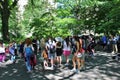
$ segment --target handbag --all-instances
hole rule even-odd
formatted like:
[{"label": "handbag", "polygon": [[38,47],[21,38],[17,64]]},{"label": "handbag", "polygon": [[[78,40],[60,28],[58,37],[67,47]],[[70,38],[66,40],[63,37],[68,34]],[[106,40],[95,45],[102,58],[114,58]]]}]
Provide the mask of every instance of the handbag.
[{"label": "handbag", "polygon": [[80,58],[82,57],[82,53],[78,52],[77,57]]},{"label": "handbag", "polygon": [[33,54],[30,58],[30,63],[33,67],[34,66],[37,64],[36,56]]}]

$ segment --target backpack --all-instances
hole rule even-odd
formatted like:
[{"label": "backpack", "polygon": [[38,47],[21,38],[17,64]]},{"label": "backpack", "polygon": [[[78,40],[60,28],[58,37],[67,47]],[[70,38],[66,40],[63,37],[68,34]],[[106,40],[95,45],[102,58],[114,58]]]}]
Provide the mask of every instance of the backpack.
[{"label": "backpack", "polygon": [[50,44],[49,51],[50,49],[50,53],[55,53],[56,49],[55,51],[55,46],[52,44]]},{"label": "backpack", "polygon": [[33,52],[31,47],[26,47],[25,50],[26,55],[31,55]]}]

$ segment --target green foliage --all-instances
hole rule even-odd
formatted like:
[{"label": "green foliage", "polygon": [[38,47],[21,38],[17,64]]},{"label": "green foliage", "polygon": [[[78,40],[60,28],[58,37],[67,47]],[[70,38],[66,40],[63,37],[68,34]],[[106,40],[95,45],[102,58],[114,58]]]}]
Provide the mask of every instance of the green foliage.
[{"label": "green foliage", "polygon": [[[62,36],[60,35],[64,36],[67,34],[69,35],[70,34],[64,32],[68,31],[67,32],[69,31],[66,29],[64,29],[64,26],[62,27],[59,26],[60,22],[56,22],[59,20],[62,21],[59,19],[55,19],[52,17],[48,16],[44,17],[42,15],[42,18],[38,19],[40,18],[37,18],[33,19],[33,22],[31,24],[32,29],[34,26],[34,33],[32,33],[36,36],[41,37],[45,37],[52,36],[50,37]],[[64,22],[63,20],[63,24],[66,24]],[[45,15],[44,13],[43,15]],[[64,33],[65,35],[63,35]]]},{"label": "green foliage", "polygon": [[[100,19],[104,21],[100,23],[102,24],[97,28],[95,29],[99,31],[99,32],[108,33],[114,33],[112,32],[117,33],[120,31],[119,25],[120,27],[120,20],[119,22],[120,16],[119,18],[120,12],[120,3],[119,5],[120,1],[116,2],[114,1],[109,2],[105,3],[105,5],[101,5],[103,8],[99,11],[99,15],[101,11],[101,15],[102,14],[104,15],[102,17],[104,18]],[[100,18],[100,15],[99,16]]]},{"label": "green foliage", "polygon": [[[58,7],[57,9],[52,8],[50,4],[46,1],[48,0],[29,0],[28,6],[27,4],[25,7],[24,18],[22,21],[18,23],[16,12],[17,12],[17,7],[13,10],[11,10],[11,15],[9,21],[9,27],[10,35],[13,40],[13,38],[15,39],[19,38],[18,40],[18,42],[20,38],[24,39],[25,35],[31,33],[33,33],[33,36],[37,36],[38,38],[45,37],[50,37],[48,36],[54,37],[59,36],[63,37],[74,34],[80,34],[86,30],[91,30],[96,32],[94,33],[108,33],[106,34],[113,33],[119,33],[120,31],[120,0],[55,0],[55,2],[60,2],[58,3],[62,4],[62,7]],[[13,0],[9,0],[9,6],[10,6],[14,5],[12,3]],[[1,2],[0,5],[1,7]],[[1,23],[0,26],[1,28]]]},{"label": "green foliage", "polygon": [[[38,27],[46,28],[47,25],[47,29],[43,30],[45,31],[49,34],[45,34],[46,35],[50,34],[51,35],[55,35],[53,36],[60,35],[65,35],[64,31],[67,32],[69,32],[69,36],[71,33],[70,31],[72,31],[72,34],[80,34],[82,31],[87,30],[92,30],[96,32],[97,33],[104,33],[108,32],[109,33],[113,31],[119,30],[119,23],[114,21],[112,23],[111,21],[112,19],[117,17],[118,20],[119,18],[119,13],[120,13],[118,8],[114,10],[115,6],[113,2],[115,1],[105,1],[89,0],[85,0],[81,2],[80,0],[73,1],[71,4],[71,1],[65,0],[56,0],[56,1],[61,3],[65,5],[64,6],[63,8],[59,8],[55,10],[54,9],[53,15],[55,12],[56,16],[57,17],[52,16],[52,12],[50,16],[48,16],[45,14],[44,13],[45,17],[41,19],[40,17],[40,20],[42,21],[36,20],[38,21],[34,21],[39,25],[41,25]],[[51,30],[56,31],[55,34],[52,34],[48,32],[52,32],[53,31]],[[54,26],[55,30],[52,29],[51,26]],[[35,31],[40,32],[42,32],[38,29]],[[50,23],[52,20],[52,24]],[[58,31],[61,30],[60,32]],[[117,2],[116,4],[118,4]],[[117,19],[113,19],[115,20]],[[62,30],[63,28],[63,32]],[[111,20],[108,20],[109,19]],[[61,34],[60,33],[61,31]]]},{"label": "green foliage", "polygon": [[60,9],[56,10],[57,17],[63,18],[66,17],[70,16],[70,10],[64,9]]}]

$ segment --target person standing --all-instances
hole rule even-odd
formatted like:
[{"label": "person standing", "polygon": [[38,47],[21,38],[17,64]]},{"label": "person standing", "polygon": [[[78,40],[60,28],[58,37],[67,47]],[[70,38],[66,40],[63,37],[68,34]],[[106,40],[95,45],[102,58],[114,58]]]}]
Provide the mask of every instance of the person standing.
[{"label": "person standing", "polygon": [[112,37],[112,47],[113,51],[112,52],[113,54],[117,54],[118,50],[117,45],[117,37],[114,35],[110,36]]},{"label": "person standing", "polygon": [[57,58],[58,66],[61,66],[62,60],[61,56],[63,53],[62,47],[62,43],[59,41],[57,41],[56,44],[56,52]]},{"label": "person standing", "polygon": [[18,57],[17,51],[17,47],[18,49],[16,41],[13,41],[13,45],[15,49],[15,53],[14,51],[16,57],[17,55]]},{"label": "person standing", "polygon": [[69,40],[69,37],[65,38],[65,39],[63,43],[63,53],[66,59],[65,67],[66,66],[70,65],[69,64],[69,58],[71,51],[71,44]]},{"label": "person standing", "polygon": [[13,62],[15,62],[16,57],[15,53],[15,49],[14,44],[13,42],[10,42],[9,46],[9,50],[11,57],[10,61],[11,60]]},{"label": "person standing", "polygon": [[[73,56],[72,63],[73,61],[73,69],[71,71],[78,73],[80,72],[80,70],[84,65],[84,55],[82,47],[82,39],[78,39],[80,38],[77,36],[73,37],[75,38],[76,48],[76,50]],[[77,61],[77,65],[78,67],[76,69],[76,63]]]},{"label": "person standing", "polygon": [[107,44],[107,38],[104,34],[101,39],[102,44],[103,48],[104,51]]},{"label": "person standing", "polygon": [[22,58],[24,58],[24,50],[23,52],[24,48],[24,42],[22,42],[24,41],[20,42],[20,46],[19,51],[21,59]]},{"label": "person standing", "polygon": [[0,62],[5,62],[5,47],[3,46],[3,42],[0,42]]},{"label": "person standing", "polygon": [[56,54],[55,45],[56,47],[55,41],[51,38],[50,37],[46,45],[46,48],[48,52],[48,58],[50,59],[51,67],[52,71],[54,68],[54,62],[56,58]]},{"label": "person standing", "polygon": [[40,41],[40,49],[41,49],[40,51],[42,54],[43,50],[45,50],[46,46],[46,42],[44,38],[43,37]]},{"label": "person standing", "polygon": [[117,39],[118,38],[117,44],[118,52],[119,54],[120,52],[120,35],[118,35]]},{"label": "person standing", "polygon": [[31,58],[34,53],[33,54],[34,50],[31,39],[29,38],[28,37],[25,41],[24,50],[26,61],[26,65],[28,72],[31,72],[32,68],[30,61],[31,61]]},{"label": "person standing", "polygon": [[34,53],[37,57],[37,39],[35,37],[32,41],[33,46],[34,50]]}]

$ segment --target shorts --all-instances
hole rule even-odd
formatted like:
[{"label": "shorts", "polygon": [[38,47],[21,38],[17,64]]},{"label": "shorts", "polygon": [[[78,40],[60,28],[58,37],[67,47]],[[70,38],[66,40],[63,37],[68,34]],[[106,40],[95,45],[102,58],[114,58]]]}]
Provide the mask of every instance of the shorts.
[{"label": "shorts", "polygon": [[56,54],[57,56],[61,56],[63,52],[61,48],[56,48]]},{"label": "shorts", "polygon": [[71,52],[72,51],[64,50],[63,52],[64,56],[69,56]]},{"label": "shorts", "polygon": [[53,59],[57,56],[56,55],[55,53],[50,54],[52,53],[49,53],[49,59]]}]

